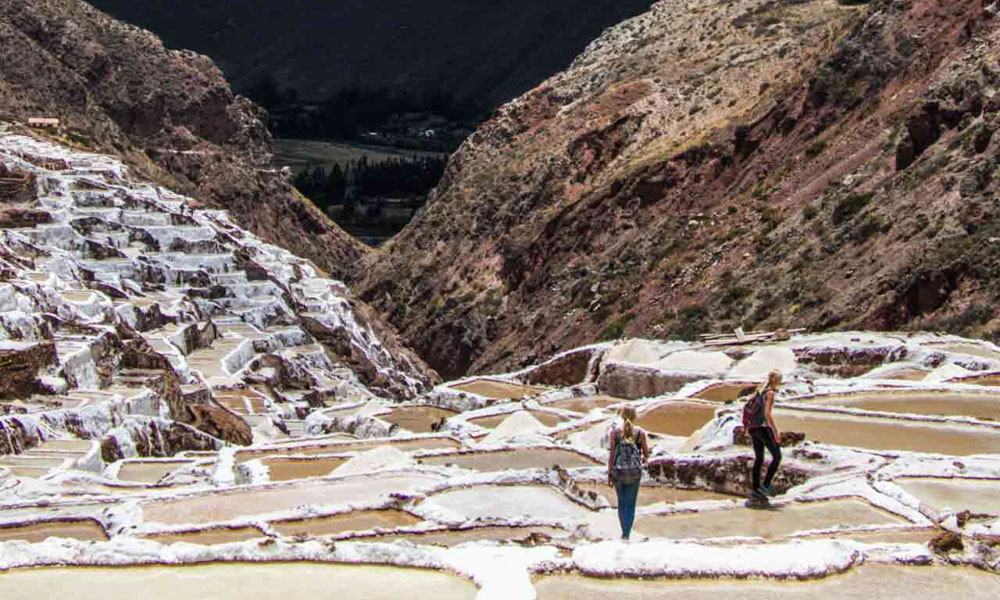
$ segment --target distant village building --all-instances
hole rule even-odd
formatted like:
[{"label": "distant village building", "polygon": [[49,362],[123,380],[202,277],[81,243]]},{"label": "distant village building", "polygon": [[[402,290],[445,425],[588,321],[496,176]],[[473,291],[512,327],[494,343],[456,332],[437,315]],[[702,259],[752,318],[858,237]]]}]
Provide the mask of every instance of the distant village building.
[{"label": "distant village building", "polygon": [[58,130],[60,126],[60,119],[56,118],[49,118],[36,117],[27,119],[29,127],[40,129],[47,129]]}]

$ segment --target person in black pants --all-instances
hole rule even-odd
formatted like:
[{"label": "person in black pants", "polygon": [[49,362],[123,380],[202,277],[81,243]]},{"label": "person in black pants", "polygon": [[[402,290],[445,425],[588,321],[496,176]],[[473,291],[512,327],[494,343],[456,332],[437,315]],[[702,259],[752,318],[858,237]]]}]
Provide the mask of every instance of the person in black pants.
[{"label": "person in black pants", "polygon": [[[780,447],[781,439],[781,432],[774,423],[772,415],[772,407],[775,393],[783,380],[780,372],[775,370],[770,373],[766,382],[757,392],[763,395],[764,402],[762,417],[757,424],[750,427],[748,432],[751,437],[755,456],[752,475],[752,490],[751,497],[756,500],[766,500],[767,496],[776,496],[771,488],[771,484],[782,459]],[[770,452],[772,459],[767,471],[762,486],[760,479],[761,470],[763,465],[765,446]]]}]

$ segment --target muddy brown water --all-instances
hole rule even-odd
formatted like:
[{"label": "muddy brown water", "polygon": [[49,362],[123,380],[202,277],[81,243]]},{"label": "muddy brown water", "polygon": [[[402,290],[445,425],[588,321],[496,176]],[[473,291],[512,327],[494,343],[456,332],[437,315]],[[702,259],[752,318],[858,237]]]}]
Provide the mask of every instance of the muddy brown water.
[{"label": "muddy brown water", "polygon": [[277,597],[316,600],[334,597],[373,600],[398,600],[402,598],[433,598],[437,600],[473,600],[478,590],[472,582],[454,575],[430,570],[361,565],[299,563],[214,564],[177,567],[157,566],[105,568],[50,568],[16,569],[0,574],[0,586],[16,595],[4,598],[30,599],[63,597],[71,589],[73,600],[131,600],[144,597],[243,600],[263,600]]},{"label": "muddy brown water", "polygon": [[[642,485],[638,494],[637,505],[642,506],[663,502],[672,504],[682,502],[712,500],[733,500],[734,496],[727,495],[708,491],[679,489],[667,486],[660,486]],[[577,485],[581,490],[594,492],[605,498],[613,507],[617,507],[617,496],[614,488],[605,484],[587,483]]]},{"label": "muddy brown water", "polygon": [[[566,421],[567,419],[558,415],[542,411],[532,410],[528,410],[531,416],[547,427],[553,427]],[[499,415],[469,419],[469,422],[482,427],[491,429],[496,427],[513,414],[512,412]]]},{"label": "muddy brown water", "polygon": [[909,381],[922,381],[927,378],[928,372],[919,369],[911,368],[900,368],[882,373],[877,377],[880,379],[896,380]]},{"label": "muddy brown water", "polygon": [[457,414],[457,412],[430,406],[415,406],[411,407],[402,407],[394,410],[390,413],[379,417],[383,420],[397,425],[402,429],[416,433],[431,433],[431,425]]},{"label": "muddy brown water", "polygon": [[392,530],[404,527],[409,527],[419,524],[422,520],[406,512],[397,510],[375,510],[371,511],[360,511],[320,518],[280,521],[272,522],[272,527],[281,534],[287,536],[292,536],[303,534],[312,536],[331,535],[354,531],[365,531],[377,529]]},{"label": "muddy brown water", "polygon": [[956,512],[967,510],[977,513],[1000,515],[1000,480],[920,478],[906,478],[893,481],[905,490],[918,498],[923,503],[938,511],[950,506]]},{"label": "muddy brown water", "polygon": [[925,544],[941,531],[935,528],[923,528],[921,529],[887,529],[867,531],[843,532],[802,536],[806,539],[847,539],[863,543],[882,544],[914,543]]},{"label": "muddy brown water", "polygon": [[744,384],[719,384],[713,385],[697,393],[692,397],[717,402],[725,402],[737,400],[740,396],[741,391],[747,388],[753,388],[755,384],[749,383]]},{"label": "muddy brown water", "polygon": [[445,449],[457,449],[460,445],[457,441],[447,438],[428,438],[424,439],[399,441],[383,440],[360,442],[335,442],[327,444],[302,446],[286,445],[269,449],[239,451],[236,455],[236,461],[241,462],[273,456],[296,455],[338,454],[348,452],[356,452],[368,450],[383,446],[390,446],[402,451]]},{"label": "muddy brown water", "polygon": [[145,539],[153,540],[166,545],[181,542],[205,545],[225,544],[266,537],[259,529],[252,527],[243,527],[241,528],[215,528],[197,531],[178,533],[153,534],[141,536]]},{"label": "muddy brown water", "polygon": [[91,519],[80,519],[82,520],[41,522],[13,527],[0,527],[0,541],[22,540],[34,543],[43,541],[50,537],[70,538],[87,541],[102,541],[108,539],[104,531],[96,521]]},{"label": "muddy brown water", "polygon": [[732,509],[686,514],[659,516],[641,516],[636,520],[635,529],[641,533],[654,537],[681,539],[693,538],[698,539],[739,536],[773,539],[785,537],[799,531],[872,525],[896,525],[907,524],[905,520],[875,508],[860,500],[836,500],[786,505],[776,510],[759,511],[740,506]]},{"label": "muddy brown water", "polygon": [[539,394],[547,390],[543,387],[531,386],[485,379],[477,379],[459,385],[449,386],[455,390],[471,393],[494,399],[518,399]]},{"label": "muddy brown water", "polygon": [[310,477],[316,477],[327,476],[335,469],[347,461],[347,458],[300,459],[269,457],[262,460],[264,465],[268,467],[271,481],[285,481]]},{"label": "muddy brown water", "polygon": [[549,468],[554,465],[558,465],[564,468],[595,466],[597,462],[585,456],[572,451],[556,449],[526,449],[507,451],[456,454],[426,457],[418,459],[422,463],[430,465],[443,465],[452,464],[468,469],[487,472],[509,469]]},{"label": "muddy brown water", "polygon": [[453,546],[468,542],[481,541],[520,542],[536,533],[554,538],[564,536],[565,532],[559,529],[544,527],[510,527],[496,526],[494,527],[481,527],[459,530],[437,531],[425,533],[397,534],[392,534],[360,538],[364,541],[375,542],[408,541],[415,544]]},{"label": "muddy brown water", "polygon": [[1000,430],[981,426],[966,426],[946,424],[935,424],[897,419],[876,417],[859,417],[826,413],[814,413],[777,409],[774,413],[776,425],[783,430],[805,432],[807,440],[811,441],[877,450],[893,450],[923,452],[957,455],[967,455],[1000,452]]},{"label": "muddy brown water", "polygon": [[835,396],[825,396],[808,400],[808,404],[827,406],[831,405],[894,413],[932,415],[963,416],[984,419],[1000,420],[1000,394],[939,392],[885,393],[878,392]]},{"label": "muddy brown water", "polygon": [[596,408],[603,409],[626,401],[625,399],[602,395],[595,396],[565,399],[546,404],[545,406],[582,413],[586,413]]},{"label": "muddy brown water", "polygon": [[252,489],[226,493],[205,494],[144,503],[142,507],[145,521],[176,525],[225,521],[245,516],[257,515],[292,509],[302,505],[314,505],[318,506],[351,504],[374,501],[394,493],[406,493],[438,483],[442,478],[433,475],[412,473],[356,477],[338,481],[306,481],[296,485],[288,485],[267,489]]},{"label": "muddy brown water", "polygon": [[648,432],[674,436],[689,436],[713,418],[716,409],[714,406],[684,402],[669,402],[641,415],[637,424]]},{"label": "muddy brown water", "polygon": [[147,483],[157,483],[162,477],[176,469],[184,466],[194,464],[194,461],[130,461],[122,463],[118,475],[118,479],[124,481]]},{"label": "muddy brown water", "polygon": [[927,346],[949,352],[961,353],[988,359],[996,360],[1000,360],[1000,353],[979,344],[965,343],[958,343],[929,344]]},{"label": "muddy brown water", "polygon": [[1000,597],[1000,577],[969,567],[926,566],[918,567],[866,563],[847,572],[816,580],[783,582],[765,579],[738,580],[734,579],[668,580],[601,579],[572,575],[558,575],[538,578],[535,582],[538,600],[649,600],[665,598],[759,600],[834,598],[852,600],[909,600],[920,597],[967,598],[975,600]]}]

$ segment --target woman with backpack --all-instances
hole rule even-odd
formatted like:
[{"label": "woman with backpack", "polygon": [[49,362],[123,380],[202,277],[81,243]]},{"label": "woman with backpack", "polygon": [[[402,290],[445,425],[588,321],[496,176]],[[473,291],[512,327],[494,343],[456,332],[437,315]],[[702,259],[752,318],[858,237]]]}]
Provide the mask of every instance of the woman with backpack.
[{"label": "woman with backpack", "polygon": [[[781,432],[774,423],[772,415],[774,396],[782,381],[782,374],[775,369],[769,373],[768,378],[745,404],[743,418],[744,426],[751,438],[755,457],[753,467],[751,501],[767,504],[769,496],[776,496],[770,487],[781,460]],[[762,485],[760,479],[761,470],[763,465],[765,446],[772,457]]]},{"label": "woman with backpack", "polygon": [[636,409],[632,406],[626,405],[621,408],[620,413],[622,423],[620,428],[613,426],[610,435],[610,447],[608,467],[608,482],[615,488],[618,501],[618,514],[622,532],[622,539],[628,542],[634,520],[637,499],[643,468],[647,463],[649,456],[649,451],[646,433],[633,424],[637,417]]}]

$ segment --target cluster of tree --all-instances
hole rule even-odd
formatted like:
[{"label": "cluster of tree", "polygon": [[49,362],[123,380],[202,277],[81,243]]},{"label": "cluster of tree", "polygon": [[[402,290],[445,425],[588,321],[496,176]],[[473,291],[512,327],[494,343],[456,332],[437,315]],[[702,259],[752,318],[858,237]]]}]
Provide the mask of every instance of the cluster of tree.
[{"label": "cluster of tree", "polygon": [[437,183],[443,174],[446,162],[444,158],[430,157],[391,158],[371,163],[365,156],[343,167],[336,164],[329,169],[322,166],[304,169],[294,179],[293,183],[299,191],[327,213],[331,207],[342,205],[352,212],[353,206],[367,199],[393,198],[402,199],[420,199],[420,203]]},{"label": "cluster of tree", "polygon": [[[394,137],[393,142],[398,143],[400,138],[407,137],[405,116],[435,116],[453,124],[475,124],[482,120],[484,108],[471,101],[459,101],[446,92],[414,93],[404,89],[382,87],[376,88],[346,88],[338,91],[322,102],[302,101],[295,89],[281,87],[272,77],[266,77],[247,92],[249,97],[268,110],[271,116],[270,127],[276,136],[286,138],[356,140],[361,139],[371,132],[385,133]],[[440,150],[448,150],[457,145],[453,139],[421,139],[420,147],[429,148],[437,144]]]}]

